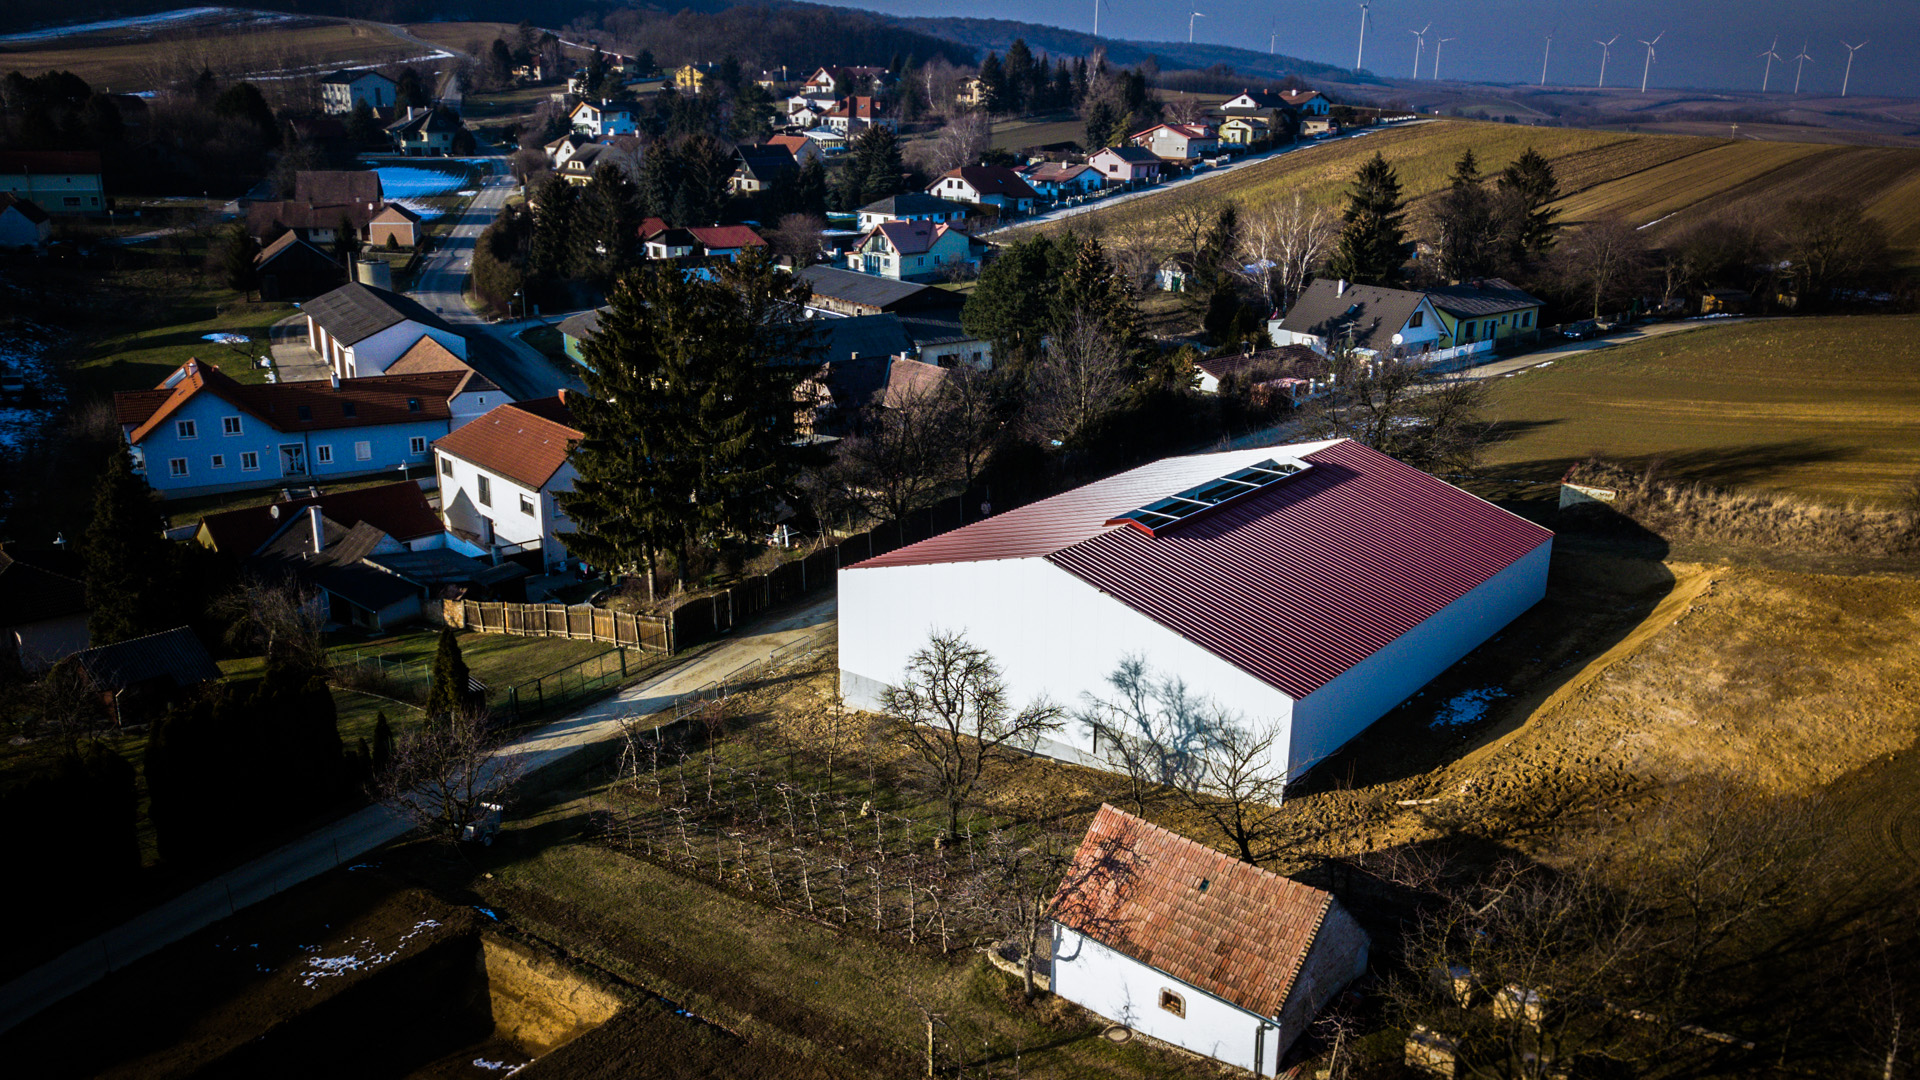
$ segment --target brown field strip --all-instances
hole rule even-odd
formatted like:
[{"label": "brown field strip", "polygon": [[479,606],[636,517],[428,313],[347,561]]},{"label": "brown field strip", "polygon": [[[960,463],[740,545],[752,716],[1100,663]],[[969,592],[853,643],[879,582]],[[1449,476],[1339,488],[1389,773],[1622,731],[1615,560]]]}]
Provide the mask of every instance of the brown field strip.
[{"label": "brown field strip", "polygon": [[135,39],[103,40],[95,35],[79,42],[26,43],[21,48],[0,47],[0,71],[18,70],[31,75],[50,70],[69,70],[96,87],[121,92],[158,88],[204,67],[223,77],[256,76],[299,70],[321,75],[328,66],[397,62],[419,54],[420,47],[369,26],[340,23],[317,24],[303,19],[301,23],[226,30],[169,31]]}]

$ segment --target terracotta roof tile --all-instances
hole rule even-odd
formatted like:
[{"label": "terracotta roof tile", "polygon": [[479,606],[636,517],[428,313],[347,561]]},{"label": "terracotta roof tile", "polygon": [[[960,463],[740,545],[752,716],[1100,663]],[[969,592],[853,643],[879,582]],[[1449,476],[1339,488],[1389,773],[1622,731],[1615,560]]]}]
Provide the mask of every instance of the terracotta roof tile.
[{"label": "terracotta roof tile", "polygon": [[137,444],[200,392],[208,392],[280,432],[340,429],[450,418],[449,398],[465,380],[466,373],[455,371],[428,371],[412,374],[371,376],[341,380],[337,387],[325,381],[242,385],[220,371],[216,365],[191,359],[181,370],[170,389],[115,393],[116,419],[123,425],[134,425],[127,441]]},{"label": "terracotta roof tile", "polygon": [[1101,806],[1052,903],[1054,921],[1171,976],[1261,1016],[1276,1016],[1286,1004],[1301,966],[1333,902],[1332,895],[1236,859],[1106,804]]},{"label": "terracotta roof tile", "polygon": [[414,481],[398,481],[389,484],[295,499],[264,506],[246,507],[209,515],[201,521],[201,532],[219,553],[241,559],[251,555],[284,527],[288,521],[309,506],[320,506],[325,517],[349,528],[364,522],[404,542],[441,532],[444,526]]},{"label": "terracotta roof tile", "polygon": [[561,399],[542,399],[497,407],[433,443],[435,449],[539,491],[565,463],[571,446],[584,437],[584,433],[557,418],[571,415]]}]

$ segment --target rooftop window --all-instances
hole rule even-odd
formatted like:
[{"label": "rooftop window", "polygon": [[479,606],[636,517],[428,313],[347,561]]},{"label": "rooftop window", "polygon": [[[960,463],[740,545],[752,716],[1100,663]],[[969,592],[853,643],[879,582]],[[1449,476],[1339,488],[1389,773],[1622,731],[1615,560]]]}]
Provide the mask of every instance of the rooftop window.
[{"label": "rooftop window", "polygon": [[1297,459],[1279,460],[1270,458],[1221,477],[1190,488],[1109,520],[1108,525],[1129,524],[1151,535],[1195,515],[1260,490],[1312,468],[1309,463]]}]

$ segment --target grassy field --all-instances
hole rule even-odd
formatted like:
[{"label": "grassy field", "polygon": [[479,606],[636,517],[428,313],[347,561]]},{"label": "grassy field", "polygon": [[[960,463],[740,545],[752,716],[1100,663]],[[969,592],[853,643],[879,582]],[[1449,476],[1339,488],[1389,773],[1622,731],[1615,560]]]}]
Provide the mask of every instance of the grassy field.
[{"label": "grassy field", "polygon": [[[1225,176],[1072,219],[1074,229],[1159,232],[1178,204],[1202,198],[1233,198],[1251,210],[1300,192],[1310,204],[1337,204],[1358,165],[1378,151],[1394,165],[1417,221],[1419,200],[1441,189],[1462,151],[1472,148],[1484,173],[1497,172],[1531,145],[1552,161],[1564,196],[1558,205],[1567,224],[1615,214],[1648,229],[1646,236],[1656,243],[1709,213],[1726,212],[1773,220],[1787,200],[1834,194],[1864,196],[1870,216],[1888,225],[1900,263],[1920,266],[1920,149],[1854,146],[1552,128],[1447,121],[1379,131],[1360,138],[1304,148]],[[1065,229],[1066,223],[1039,227]]]},{"label": "grassy field", "polygon": [[369,26],[303,18],[264,26],[173,28],[156,32],[114,31],[56,40],[0,45],[0,71],[19,70],[32,75],[48,70],[69,70],[97,87],[123,92],[159,87],[205,66],[224,78],[297,72],[323,73],[336,66],[391,63],[420,56],[420,47]]},{"label": "grassy field", "polygon": [[1757,487],[1828,499],[1892,500],[1920,471],[1920,364],[1910,344],[1920,317],[1886,316],[1779,320],[1704,328],[1577,356],[1494,383],[1491,413],[1506,434],[1488,453],[1488,463],[1504,476],[1554,481],[1568,465],[1593,453],[1638,463],[1662,460],[1667,476],[1720,486]]}]

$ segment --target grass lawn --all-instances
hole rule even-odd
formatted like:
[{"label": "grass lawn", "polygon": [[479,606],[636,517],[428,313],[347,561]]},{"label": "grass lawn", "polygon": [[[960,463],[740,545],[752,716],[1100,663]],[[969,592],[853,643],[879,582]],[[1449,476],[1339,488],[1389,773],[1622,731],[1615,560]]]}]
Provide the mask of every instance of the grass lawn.
[{"label": "grass lawn", "polygon": [[[231,290],[205,285],[167,290],[163,321],[134,326],[120,326],[109,322],[76,346],[72,359],[76,375],[88,390],[104,394],[112,391],[153,388],[184,362],[195,358],[218,365],[222,372],[244,383],[265,382],[266,371],[253,362],[268,354],[268,328],[295,310],[290,303],[239,301]],[[240,347],[206,339],[211,334],[243,334],[250,342]]]},{"label": "grass lawn", "polygon": [[1504,433],[1486,457],[1500,476],[1555,481],[1569,464],[1592,453],[1637,463],[1663,460],[1667,476],[1720,486],[1776,489],[1821,499],[1892,500],[1920,471],[1920,362],[1910,344],[1920,316],[1869,316],[1791,319],[1705,328],[1576,356],[1493,383],[1490,413]]},{"label": "grass lawn", "polygon": [[1085,123],[1068,114],[1050,115],[993,123],[991,143],[992,148],[1017,151],[1025,148],[1061,142],[1084,142],[1086,135]]},{"label": "grass lawn", "polygon": [[[608,651],[612,646],[599,642],[461,631],[457,634],[463,657],[473,675],[495,691],[552,673]],[[329,648],[337,660],[378,657],[387,664],[406,665],[423,679],[430,671],[438,645],[438,630],[415,628],[371,638],[341,634]]]}]

